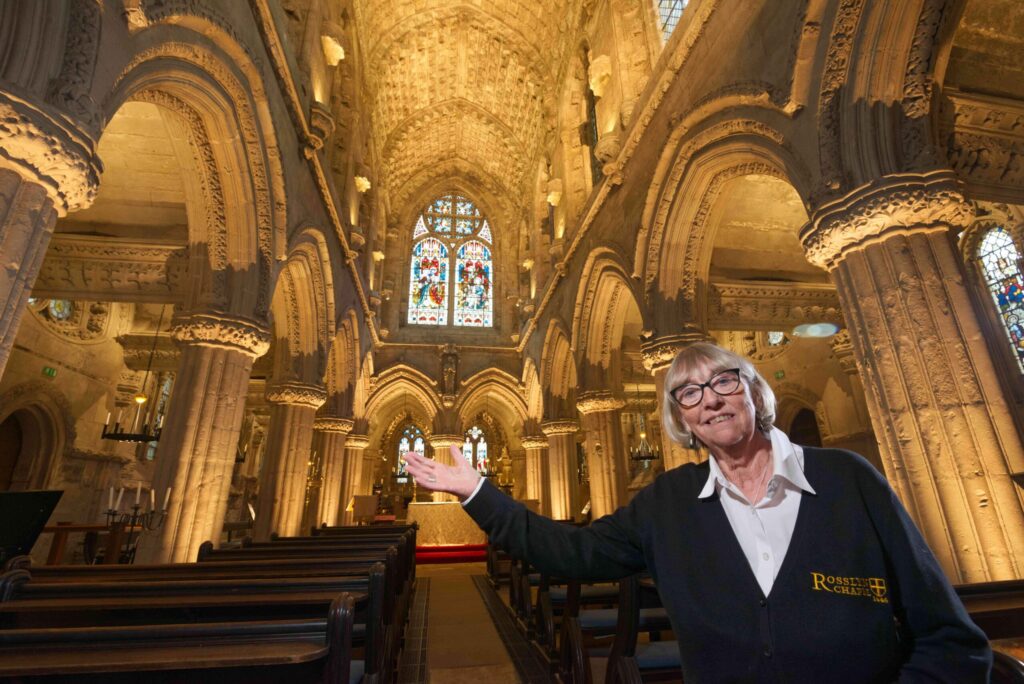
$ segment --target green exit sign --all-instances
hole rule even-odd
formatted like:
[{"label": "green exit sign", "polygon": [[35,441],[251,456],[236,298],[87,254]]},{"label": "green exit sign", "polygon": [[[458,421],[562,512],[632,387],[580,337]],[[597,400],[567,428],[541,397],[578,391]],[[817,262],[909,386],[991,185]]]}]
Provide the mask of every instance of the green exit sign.
[{"label": "green exit sign", "polygon": [[54,367],[44,366],[42,370],[42,374],[47,377],[52,378],[56,377],[57,371]]},{"label": "green exit sign", "polygon": [[780,380],[784,379],[785,375],[785,371],[783,370],[778,370],[774,372],[774,377],[776,380]]}]

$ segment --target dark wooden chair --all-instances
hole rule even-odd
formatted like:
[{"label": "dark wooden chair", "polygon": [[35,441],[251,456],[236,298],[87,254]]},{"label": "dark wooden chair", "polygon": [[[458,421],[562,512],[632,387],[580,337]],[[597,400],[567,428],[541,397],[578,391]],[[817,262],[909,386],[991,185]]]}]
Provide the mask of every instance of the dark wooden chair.
[{"label": "dark wooden chair", "polygon": [[[617,627],[606,669],[606,684],[639,684],[643,682],[668,681],[682,681],[680,656],[677,642],[673,640],[660,640],[661,634],[657,622],[645,624],[645,629],[641,629],[641,609],[646,608],[661,608],[660,599],[652,583],[642,582],[639,574],[619,581],[620,590]],[[647,630],[650,640],[646,642],[640,641],[640,635]],[[660,628],[665,629],[668,624],[662,624]]]}]

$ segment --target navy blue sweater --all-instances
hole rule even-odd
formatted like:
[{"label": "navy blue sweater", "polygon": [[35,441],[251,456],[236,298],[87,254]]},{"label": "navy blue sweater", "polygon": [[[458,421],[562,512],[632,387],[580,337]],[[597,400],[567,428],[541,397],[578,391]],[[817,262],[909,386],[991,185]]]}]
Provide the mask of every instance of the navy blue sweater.
[{"label": "navy blue sweater", "polygon": [[495,543],[551,574],[594,581],[615,579],[646,570],[653,576],[679,642],[686,684],[704,682],[823,682],[939,681],[963,683],[987,681],[992,658],[985,635],[972,623],[923,538],[886,482],[863,458],[849,452],[805,447],[805,475],[817,494],[803,493],[790,545],[768,598],[762,592],[717,498],[697,499],[710,471],[707,463],[686,465],[666,472],[643,490],[628,505],[582,529],[565,526],[533,513],[486,482],[465,508]]}]

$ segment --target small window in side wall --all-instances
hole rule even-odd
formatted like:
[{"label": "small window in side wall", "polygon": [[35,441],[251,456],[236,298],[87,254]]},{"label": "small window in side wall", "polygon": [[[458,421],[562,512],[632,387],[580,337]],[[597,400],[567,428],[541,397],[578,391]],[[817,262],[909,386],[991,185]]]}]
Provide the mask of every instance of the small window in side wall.
[{"label": "small window in side wall", "polygon": [[1021,272],[1021,256],[1009,233],[1000,225],[989,229],[980,242],[977,255],[986,286],[992,298],[1012,352],[1017,361],[1019,370],[1024,373],[1024,279]]},{"label": "small window in side wall", "polygon": [[655,0],[658,13],[659,27],[661,31],[664,42],[667,42],[678,23],[683,10],[688,3],[688,0]]}]

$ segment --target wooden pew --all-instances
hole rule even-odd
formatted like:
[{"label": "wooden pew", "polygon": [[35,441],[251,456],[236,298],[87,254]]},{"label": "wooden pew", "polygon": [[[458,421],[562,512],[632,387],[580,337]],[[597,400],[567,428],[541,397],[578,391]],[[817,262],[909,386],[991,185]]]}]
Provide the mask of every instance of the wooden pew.
[{"label": "wooden pew", "polygon": [[333,600],[324,619],[194,624],[72,628],[37,630],[0,630],[0,678],[14,678],[21,682],[134,682],[144,678],[150,682],[216,681],[220,684],[243,682],[258,684],[284,681],[347,684],[365,668],[359,662],[353,673],[351,643],[356,597],[344,593]]},{"label": "wooden pew", "polygon": [[671,629],[666,616],[663,624],[656,620],[641,622],[641,608],[660,607],[660,599],[652,582],[648,579],[635,575],[620,581],[619,586],[620,592],[616,632],[608,661],[605,680],[606,684],[633,683],[652,681],[682,681],[681,664],[677,641],[657,641],[642,642],[639,637],[644,631],[653,632],[660,638],[660,631]]}]

